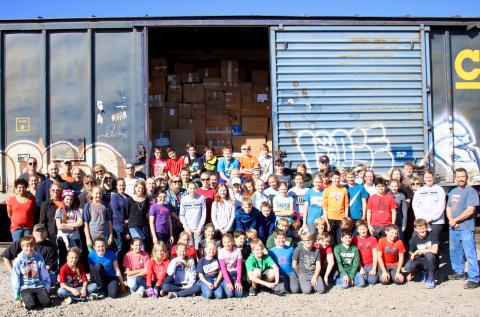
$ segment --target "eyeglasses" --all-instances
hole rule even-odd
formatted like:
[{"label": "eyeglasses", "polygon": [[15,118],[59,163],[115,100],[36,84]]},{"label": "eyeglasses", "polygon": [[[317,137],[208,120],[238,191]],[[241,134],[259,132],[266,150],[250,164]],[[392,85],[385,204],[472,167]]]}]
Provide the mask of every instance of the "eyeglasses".
[{"label": "eyeglasses", "polygon": [[207,178],[201,178],[201,181],[208,181],[211,179]]},{"label": "eyeglasses", "polygon": [[172,180],[172,183],[180,183],[183,181],[179,180]]},{"label": "eyeglasses", "polygon": [[414,182],[416,183],[413,183],[413,185],[420,185],[422,184],[418,182]]},{"label": "eyeglasses", "polygon": [[92,181],[87,181],[83,183],[86,185],[90,184],[94,184],[94,182]]},{"label": "eyeglasses", "polygon": [[110,177],[104,177],[104,180],[112,180],[112,178]]},{"label": "eyeglasses", "polygon": [[250,150],[250,148],[243,148],[240,150]]},{"label": "eyeglasses", "polygon": [[31,162],[27,163],[28,165],[33,166],[37,166],[37,162]]}]

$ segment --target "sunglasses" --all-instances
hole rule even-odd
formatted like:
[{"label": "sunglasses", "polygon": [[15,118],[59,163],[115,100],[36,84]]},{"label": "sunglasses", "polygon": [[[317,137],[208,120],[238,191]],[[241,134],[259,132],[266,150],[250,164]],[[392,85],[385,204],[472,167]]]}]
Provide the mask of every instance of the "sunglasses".
[{"label": "sunglasses", "polygon": [[31,166],[36,166],[37,164],[37,162],[28,162],[30,163],[26,163]]},{"label": "sunglasses", "polygon": [[415,182],[415,183],[412,184],[414,185],[421,185],[421,183],[419,183]]},{"label": "sunglasses", "polygon": [[103,173],[106,171],[102,170],[98,170],[98,171],[95,172],[97,173]]},{"label": "sunglasses", "polygon": [[63,190],[59,189],[51,189],[52,192],[60,192]]},{"label": "sunglasses", "polygon": [[180,183],[183,181],[179,180],[172,180],[172,183]]},{"label": "sunglasses", "polygon": [[201,178],[201,181],[208,181],[211,179],[207,178]]},{"label": "sunglasses", "polygon": [[94,184],[94,182],[92,181],[86,181],[88,182],[83,183],[87,185],[88,184]]},{"label": "sunglasses", "polygon": [[112,178],[110,177],[104,177],[104,180],[112,180]]}]

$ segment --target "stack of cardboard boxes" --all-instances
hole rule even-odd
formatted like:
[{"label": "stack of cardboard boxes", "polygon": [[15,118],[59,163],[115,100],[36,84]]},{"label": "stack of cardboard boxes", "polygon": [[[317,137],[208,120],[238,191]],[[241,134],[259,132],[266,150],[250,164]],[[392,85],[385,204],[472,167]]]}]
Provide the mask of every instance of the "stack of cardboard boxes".
[{"label": "stack of cardboard boxes", "polygon": [[168,67],[166,59],[159,58],[151,60],[150,100],[150,120],[151,134],[154,145],[163,146],[172,146],[181,152],[187,142],[195,142],[200,149],[205,145],[212,146],[217,154],[221,154],[221,148],[226,145],[233,146],[235,151],[240,151],[240,147],[244,142],[252,145],[252,153],[258,153],[261,144],[265,143],[271,134],[270,123],[271,114],[269,80],[268,71],[258,70],[251,71],[251,81],[247,82],[241,80],[241,72],[247,77],[247,71],[239,69],[239,62],[235,60],[222,60],[218,68],[197,68],[194,64],[178,63],[173,64],[174,74],[168,74]]}]

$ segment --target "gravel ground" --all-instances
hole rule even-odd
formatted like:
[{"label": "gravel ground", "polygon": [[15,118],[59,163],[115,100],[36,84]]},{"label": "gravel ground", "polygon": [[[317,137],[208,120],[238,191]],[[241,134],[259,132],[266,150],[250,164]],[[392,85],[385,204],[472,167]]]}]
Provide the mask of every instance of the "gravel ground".
[{"label": "gravel ground", "polygon": [[[392,285],[386,286],[380,285],[370,286],[364,289],[354,288],[344,290],[337,287],[332,288],[325,294],[275,296],[270,294],[260,294],[256,297],[239,299],[207,300],[199,297],[169,300],[165,298],[154,299],[142,298],[132,295],[127,295],[117,299],[108,299],[92,302],[67,305],[63,304],[59,300],[55,300],[53,307],[38,311],[28,312],[23,309],[15,309],[10,289],[9,276],[2,262],[0,266],[0,299],[0,316],[139,316],[153,316],[162,314],[168,316],[206,316],[214,314],[221,316],[294,316],[307,316],[361,314],[368,316],[390,315],[395,316],[414,316],[428,314],[432,316],[448,315],[463,316],[478,316],[480,309],[480,288],[473,290],[463,290],[464,281],[448,281],[440,283],[434,290],[426,289],[423,283],[413,282],[400,286]],[[449,267],[442,262],[440,273],[444,274],[448,273]]]}]

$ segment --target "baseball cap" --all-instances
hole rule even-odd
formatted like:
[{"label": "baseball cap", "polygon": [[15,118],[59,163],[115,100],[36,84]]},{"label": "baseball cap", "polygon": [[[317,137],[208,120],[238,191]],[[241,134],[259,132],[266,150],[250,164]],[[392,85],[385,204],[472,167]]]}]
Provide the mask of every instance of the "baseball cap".
[{"label": "baseball cap", "polygon": [[322,163],[329,163],[329,159],[327,155],[321,155],[319,158],[319,162]]},{"label": "baseball cap", "polygon": [[241,184],[241,182],[240,178],[236,177],[234,178],[232,178],[231,183],[233,185],[237,184]]},{"label": "baseball cap", "polygon": [[62,195],[62,199],[66,197],[72,197],[73,199],[74,195],[74,191],[70,189],[65,189],[64,191],[63,189]]},{"label": "baseball cap", "polygon": [[45,230],[46,228],[44,224],[43,223],[39,223],[35,225],[33,229],[35,230],[33,231]]},{"label": "baseball cap", "polygon": [[131,163],[127,163],[125,166],[126,169],[130,169],[134,167],[135,166]]}]

